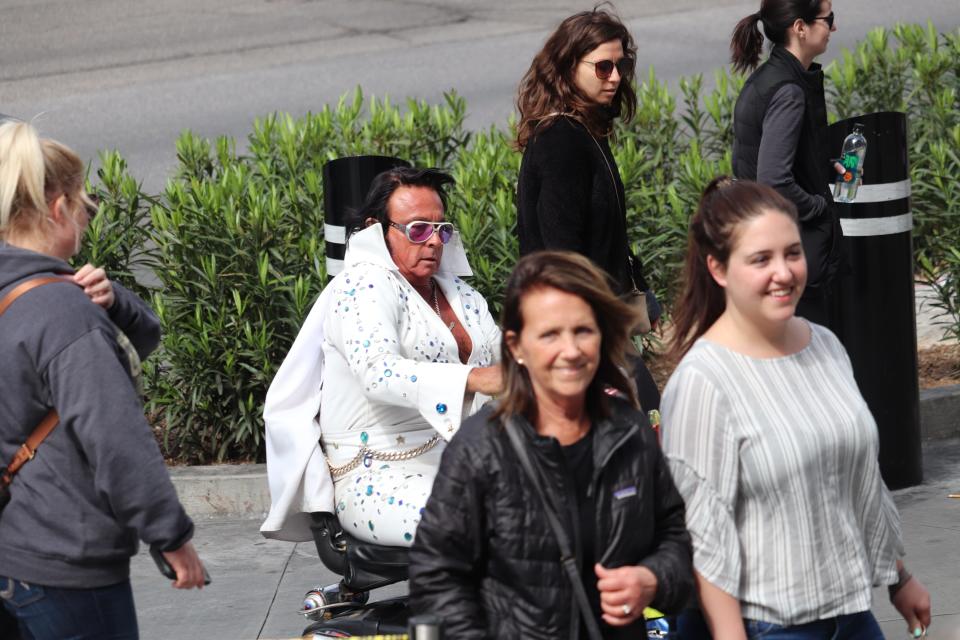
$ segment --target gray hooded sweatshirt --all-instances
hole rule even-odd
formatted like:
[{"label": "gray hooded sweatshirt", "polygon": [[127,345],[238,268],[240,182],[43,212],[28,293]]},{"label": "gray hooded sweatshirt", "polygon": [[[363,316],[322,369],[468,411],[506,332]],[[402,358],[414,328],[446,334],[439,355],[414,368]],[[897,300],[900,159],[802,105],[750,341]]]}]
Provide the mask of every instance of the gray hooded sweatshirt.
[{"label": "gray hooded sweatshirt", "polygon": [[[91,302],[80,288],[69,282],[42,286],[23,295],[0,317],[0,463],[6,464],[51,407],[59,413],[60,423],[39,447],[35,458],[23,465],[10,487],[11,501],[0,514],[0,575],[30,583],[65,588],[92,588],[115,584],[129,578],[129,558],[138,552],[138,539],[167,551],[178,548],[192,537],[193,525],[181,506],[144,413],[132,379],[131,362],[118,337],[121,330],[143,358],[159,344],[160,331],[156,316],[138,297],[114,282],[116,301],[108,312]],[[72,274],[71,266],[58,259],[0,243],[0,298],[21,281],[53,273]]]}]

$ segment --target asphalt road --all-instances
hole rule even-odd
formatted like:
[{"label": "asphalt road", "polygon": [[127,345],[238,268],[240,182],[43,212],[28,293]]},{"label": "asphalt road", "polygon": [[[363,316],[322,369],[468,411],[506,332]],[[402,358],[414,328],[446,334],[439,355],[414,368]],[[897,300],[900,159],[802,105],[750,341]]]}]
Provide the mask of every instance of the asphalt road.
[{"label": "asphalt road", "polygon": [[[567,14],[592,6],[592,2],[533,0],[438,0],[199,0],[0,0],[0,112],[35,119],[44,134],[60,139],[91,160],[101,148],[119,149],[149,190],[160,188],[174,163],[174,141],[181,130],[190,129],[204,136],[229,135],[243,142],[255,118],[277,110],[299,115],[318,109],[359,85],[369,94],[436,99],[453,87],[468,99],[470,128],[506,122],[520,76],[552,27]],[[726,61],[729,34],[737,19],[757,9],[758,3],[723,0],[618,0],[617,7],[637,39],[641,69],[652,64],[660,78],[674,82],[679,76],[711,71]],[[839,29],[824,60],[856,42],[872,27],[904,21],[932,21],[942,31],[960,26],[960,5],[953,0],[835,0]]]}]

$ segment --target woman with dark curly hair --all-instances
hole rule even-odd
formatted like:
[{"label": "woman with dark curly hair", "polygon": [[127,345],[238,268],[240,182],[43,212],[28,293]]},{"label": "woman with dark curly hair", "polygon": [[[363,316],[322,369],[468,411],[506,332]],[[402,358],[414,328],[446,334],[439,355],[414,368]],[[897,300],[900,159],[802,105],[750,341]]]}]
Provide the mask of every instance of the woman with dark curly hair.
[{"label": "woman with dark curly hair", "polygon": [[[629,121],[636,110],[636,96],[633,87],[636,48],[632,37],[623,23],[609,12],[598,8],[570,16],[561,23],[534,58],[519,87],[517,106],[520,116],[515,146],[524,152],[517,192],[518,226],[521,256],[539,250],[570,250],[584,255],[607,273],[616,294],[648,290],[639,262],[631,255],[628,246],[624,187],[609,143],[617,116]],[[641,405],[648,411],[659,407],[659,392],[639,358],[633,359]],[[650,320],[655,323],[660,310],[651,292],[647,293]]]}]

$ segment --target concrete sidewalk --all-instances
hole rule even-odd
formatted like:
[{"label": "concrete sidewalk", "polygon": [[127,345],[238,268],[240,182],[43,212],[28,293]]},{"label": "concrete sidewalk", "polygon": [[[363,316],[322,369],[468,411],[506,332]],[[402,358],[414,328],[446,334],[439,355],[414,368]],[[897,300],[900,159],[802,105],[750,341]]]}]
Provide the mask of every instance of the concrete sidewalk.
[{"label": "concrete sidewalk", "polygon": [[[259,533],[260,519],[235,519],[197,520],[194,542],[212,577],[212,584],[200,591],[184,592],[171,588],[170,581],[161,576],[144,548],[133,560],[131,577],[140,624],[141,636],[144,640],[168,639],[238,640],[298,638],[308,623],[298,612],[304,595],[312,586],[336,583],[340,579],[322,566],[312,543],[296,544],[263,539]],[[375,591],[370,598],[394,597],[407,591],[404,583]]]},{"label": "concrete sidewalk", "polygon": [[[333,583],[338,579],[321,565],[312,543],[293,544],[263,539],[258,532],[261,514],[248,513],[252,518],[198,518],[195,542],[213,577],[213,583],[201,592],[181,592],[171,588],[168,581],[161,577],[145,550],[133,560],[132,577],[143,639],[148,640],[163,638],[226,640],[298,637],[307,623],[296,612],[306,591],[314,585]],[[933,597],[934,621],[928,637],[934,640],[960,640],[960,500],[947,498],[948,494],[960,492],[960,438],[928,441],[924,447],[925,484],[894,493],[902,517],[909,569],[926,584]],[[906,638],[905,625],[887,601],[885,590],[876,590],[874,610],[887,638]],[[405,592],[405,584],[388,587],[371,597],[390,597]],[[254,481],[251,470],[242,466],[241,481]],[[194,471],[185,470],[175,473],[178,483]],[[196,504],[217,502],[211,494]],[[223,476],[228,471],[222,467],[215,473]]]}]

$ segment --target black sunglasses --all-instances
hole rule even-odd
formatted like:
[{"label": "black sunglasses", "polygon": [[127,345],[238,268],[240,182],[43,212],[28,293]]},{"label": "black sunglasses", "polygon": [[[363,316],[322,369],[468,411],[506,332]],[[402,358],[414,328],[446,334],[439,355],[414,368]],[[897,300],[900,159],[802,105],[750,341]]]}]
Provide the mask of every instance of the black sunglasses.
[{"label": "black sunglasses", "polygon": [[589,64],[594,66],[595,73],[597,78],[603,80],[607,80],[612,74],[615,67],[617,69],[621,77],[626,77],[632,75],[635,63],[633,59],[625,56],[615,63],[611,60],[605,59],[606,60],[594,61],[582,60],[583,63]]},{"label": "black sunglasses", "polygon": [[811,21],[816,20],[823,20],[827,23],[828,29],[832,29],[834,25],[835,15],[832,10],[828,15],[824,16],[818,16],[814,17]]}]

